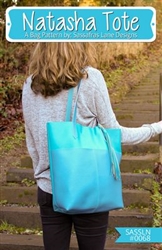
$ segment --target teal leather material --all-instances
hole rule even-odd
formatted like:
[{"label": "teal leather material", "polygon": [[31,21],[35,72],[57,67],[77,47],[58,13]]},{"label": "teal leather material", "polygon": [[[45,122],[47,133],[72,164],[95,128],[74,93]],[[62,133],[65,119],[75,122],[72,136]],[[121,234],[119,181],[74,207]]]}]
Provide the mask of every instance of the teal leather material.
[{"label": "teal leather material", "polygon": [[72,104],[72,100],[73,96],[74,88],[71,88],[68,92],[68,99],[67,103],[66,116],[65,121],[70,121],[71,110]]},{"label": "teal leather material", "polygon": [[106,129],[99,125],[93,128],[80,125],[81,124],[76,123],[77,109],[77,97],[74,109],[74,113],[72,121],[58,122],[48,122],[47,127],[48,147],[50,167],[51,178],[53,198],[53,206],[55,211],[64,213],[75,214],[100,212],[123,208],[122,184],[119,165],[122,157],[121,146],[121,133],[120,129]]}]

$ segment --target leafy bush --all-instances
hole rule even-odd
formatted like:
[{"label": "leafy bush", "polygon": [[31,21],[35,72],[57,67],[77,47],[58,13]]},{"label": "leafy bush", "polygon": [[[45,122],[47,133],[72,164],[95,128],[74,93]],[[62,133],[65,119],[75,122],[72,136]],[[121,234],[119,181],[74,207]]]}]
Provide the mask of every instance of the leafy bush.
[{"label": "leafy bush", "polygon": [[[6,131],[12,123],[12,128],[10,132],[12,133],[22,122],[22,115],[21,100],[22,86],[25,79],[30,52],[32,44],[14,43],[9,43],[5,41],[0,44],[0,96],[1,100],[0,109],[0,118],[1,122],[0,127],[0,131]],[[5,133],[2,134],[5,135]]]}]

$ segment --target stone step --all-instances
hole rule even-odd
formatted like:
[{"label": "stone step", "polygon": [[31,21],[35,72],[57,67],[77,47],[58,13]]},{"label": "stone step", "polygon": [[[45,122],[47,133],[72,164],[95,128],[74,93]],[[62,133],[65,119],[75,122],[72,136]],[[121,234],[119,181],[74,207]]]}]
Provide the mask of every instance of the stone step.
[{"label": "stone step", "polygon": [[24,180],[26,179],[29,180],[34,181],[34,173],[32,168],[15,168],[11,167],[13,168],[9,168],[6,174],[6,181],[9,182],[15,182],[20,183]]},{"label": "stone step", "polygon": [[156,92],[159,94],[159,78],[155,80],[153,84],[151,82],[149,85],[148,81],[144,83],[145,82],[142,82],[138,84],[133,86],[133,87],[126,95],[126,97],[128,97],[132,94],[138,92],[144,91],[146,93],[150,94]]},{"label": "stone step", "polygon": [[139,112],[144,111],[152,111],[159,112],[159,103],[142,103],[142,106],[141,103],[135,102],[133,100],[133,104],[130,100],[125,101],[123,103],[115,104],[112,105],[114,110],[114,112],[122,110],[127,110],[128,112],[128,113],[133,111],[137,111],[138,110]]},{"label": "stone step", "polygon": [[148,97],[148,100],[152,95],[152,97],[159,98],[159,86],[157,83],[157,85],[150,87],[144,86],[140,86],[136,88],[136,87],[130,91],[124,98],[123,96],[123,100],[130,99],[132,98],[130,97],[137,95],[135,96],[140,96],[141,98],[144,97],[144,98]]},{"label": "stone step", "polygon": [[153,142],[149,141],[149,142],[142,143],[135,145],[123,145],[122,148],[123,154],[127,153],[130,154],[137,154],[135,155],[142,154],[159,153],[159,142]]},{"label": "stone step", "polygon": [[[135,127],[133,128],[138,127],[140,127],[145,124],[150,123],[157,122],[160,120],[153,120],[149,122],[145,121],[146,122],[139,120],[135,121],[129,120],[131,119],[126,120],[120,119],[122,120],[119,120],[120,125],[126,127],[133,127],[131,128]],[[158,139],[158,136],[154,137],[153,137],[149,140],[152,141],[158,141],[159,137]],[[151,120],[151,117],[150,118]]]},{"label": "stone step", "polygon": [[[16,235],[2,234],[0,235],[1,239],[0,244],[0,248],[3,250],[44,250],[42,236],[38,235]],[[110,236],[107,236],[107,238],[104,250],[122,250],[120,249],[129,250],[150,250],[150,245],[148,244],[127,244],[121,243],[123,244],[115,243],[115,239],[111,239]],[[70,245],[70,249],[68,250],[78,250],[77,240],[75,235],[72,235],[71,238]]]},{"label": "stone step", "polygon": [[[30,168],[25,169],[19,168],[11,168],[7,171],[6,176],[6,180],[8,183],[11,182],[22,183],[26,180],[27,183],[33,182],[34,180],[33,169],[28,169]],[[124,187],[134,187],[134,185],[138,186],[139,187],[143,187],[144,181],[147,179],[151,180],[155,177],[154,176],[153,174],[133,173],[123,173],[121,174],[122,178],[122,182]]]},{"label": "stone step", "polygon": [[[143,119],[140,119],[139,115],[135,115],[130,117],[132,118],[129,118],[129,115],[125,115],[121,114],[120,115],[116,115],[116,117],[120,125],[127,127],[139,127],[143,125],[144,124],[150,124],[156,122],[160,121],[159,120],[158,116],[156,114],[151,116],[147,116],[147,118],[144,114]],[[141,116],[142,118],[142,115]]]},{"label": "stone step", "polygon": [[33,168],[32,160],[30,156],[28,155],[23,155],[22,157],[21,155],[20,162],[20,166],[23,168]]},{"label": "stone step", "polygon": [[[123,110],[121,109],[116,109],[115,112],[117,114],[121,114],[119,113],[125,114],[129,116],[130,115],[137,114],[141,115],[140,114],[155,115],[154,114],[152,111],[148,110],[141,110],[139,113],[139,110],[124,109]],[[159,113],[158,110],[154,113],[158,113],[157,114]]]},{"label": "stone step", "polygon": [[[159,100],[157,97],[156,101],[154,98],[150,99],[149,98],[145,99],[135,98],[131,98],[133,99],[127,99],[129,100],[125,99],[120,105],[121,105],[121,109],[125,109],[123,108],[126,104],[127,108],[127,110],[132,110],[131,107],[131,106],[136,105],[140,105],[141,107],[141,110],[140,109],[138,109],[140,113],[140,111],[142,110],[142,111],[148,110],[150,111],[155,109],[155,105],[159,106]],[[158,111],[158,109],[155,110]],[[142,103],[142,107],[141,105]],[[128,107],[129,105],[129,109]],[[150,110],[149,108],[150,106]],[[134,109],[135,111],[135,108]]]},{"label": "stone step", "polygon": [[[152,153],[151,151],[155,151],[155,149],[158,149],[157,142],[151,142],[149,143],[143,144],[145,146],[142,146],[142,144],[132,146],[123,146],[123,147],[127,152],[131,152],[133,154],[123,154],[120,168],[121,166],[121,171],[124,172],[133,172],[138,169],[142,170],[146,169],[150,169],[151,171],[152,172],[154,165],[156,161],[159,161],[159,152],[155,153],[154,152]],[[22,168],[32,168],[32,162],[31,158],[27,155],[21,158],[21,162],[20,165]],[[145,151],[141,151],[143,147],[143,150],[148,150],[145,155]],[[142,153],[142,155],[137,154],[139,153]],[[144,152],[144,156],[143,154]]]},{"label": "stone step", "polygon": [[141,102],[146,103],[155,103],[159,101],[159,95],[156,93],[157,94],[153,93],[151,94],[150,92],[150,94],[142,92],[138,92],[136,93],[131,93],[128,97],[127,99],[127,97],[123,99],[122,103],[132,102],[139,103]]},{"label": "stone step", "polygon": [[133,92],[128,95],[130,96],[128,96],[123,99],[123,103],[124,102],[128,100],[134,100],[138,99],[142,100],[141,99],[146,101],[146,102],[150,100],[155,101],[159,100],[159,90],[155,89],[156,90],[150,90],[152,91],[148,92],[145,90],[138,89],[138,90]]},{"label": "stone step", "polygon": [[[128,153],[132,154],[137,153],[138,155],[138,153],[142,154],[147,153],[159,153],[159,143],[155,141],[155,142],[150,141],[148,142],[142,143],[135,145],[122,145],[122,149],[123,153]],[[25,155],[21,157],[20,162],[21,167],[26,168],[32,168],[32,163],[31,158],[27,155]]]},{"label": "stone step", "polygon": [[159,161],[159,153],[156,154],[152,154],[140,155],[123,155],[122,160],[120,165],[121,171],[122,172],[137,172],[139,170],[143,171],[144,170],[149,169],[152,174],[155,162]]},{"label": "stone step", "polygon": [[140,85],[142,86],[136,87],[130,92],[129,91],[129,95],[127,95],[123,98],[125,99],[123,100],[128,99],[132,96],[134,95],[145,96],[152,96],[150,95],[157,96],[155,95],[159,96],[159,85],[155,85],[151,87],[152,86],[148,87],[150,86],[144,86]]},{"label": "stone step", "polygon": [[154,175],[153,174],[135,173],[131,174],[133,173],[122,173],[122,179],[123,187],[126,188],[135,187],[151,190],[152,188],[152,182],[154,178]]},{"label": "stone step", "polygon": [[[0,221],[4,221],[8,223],[8,224],[12,224],[18,227],[23,227],[31,229],[41,229],[41,223],[40,219],[39,208],[35,206],[36,207],[21,207],[17,206],[13,205],[15,206],[0,206],[1,213],[0,214]],[[141,211],[138,209],[125,209],[121,210],[115,210],[110,212],[109,217],[109,228],[113,229],[118,226],[119,227],[148,227],[152,226],[153,218],[152,212],[149,210],[145,210]]]},{"label": "stone step", "polygon": [[[7,203],[12,204],[35,205],[37,204],[37,189],[36,185],[29,187],[22,186],[18,185],[17,186],[13,185],[15,186],[1,186],[1,200],[3,201],[7,201]],[[142,190],[132,189],[123,188],[123,197],[124,203],[126,207],[131,205],[138,206],[149,206],[150,202],[150,192],[146,190]]]},{"label": "stone step", "polygon": [[144,111],[139,113],[140,112],[129,112],[129,113],[125,111],[117,111],[116,114],[117,119],[119,122],[119,123],[124,120],[133,121],[140,121],[140,123],[145,124],[143,123],[147,123],[158,122],[159,120],[159,116],[158,112],[148,112]]}]

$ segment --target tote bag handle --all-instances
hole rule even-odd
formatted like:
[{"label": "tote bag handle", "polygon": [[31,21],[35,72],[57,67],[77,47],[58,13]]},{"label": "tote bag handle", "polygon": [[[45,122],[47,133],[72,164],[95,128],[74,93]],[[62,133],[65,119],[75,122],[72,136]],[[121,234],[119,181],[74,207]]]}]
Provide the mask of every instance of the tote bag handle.
[{"label": "tote bag handle", "polygon": [[[102,125],[98,124],[98,126],[101,130],[107,144],[109,150],[111,162],[112,164],[112,172],[115,179],[120,179],[121,177],[119,163],[114,149],[112,145],[111,140],[106,130]],[[74,106],[74,112],[72,117],[73,131],[73,135],[76,140],[78,136],[77,131],[76,119],[77,117],[77,103],[80,90],[81,80],[80,81],[77,86],[77,94]],[[70,117],[72,106],[72,100],[73,96],[74,88],[70,88],[68,94],[68,98],[66,114],[66,121],[70,121]]]},{"label": "tote bag handle", "polygon": [[[70,88],[68,92],[68,96],[67,105],[66,114],[65,121],[70,121],[70,118],[72,109],[72,105],[73,95],[75,87],[71,88]],[[74,107],[74,114],[72,120],[76,125],[77,106],[77,102],[79,94],[79,92],[81,81],[80,81],[77,86],[77,94]]]},{"label": "tote bag handle", "polygon": [[72,106],[73,92],[74,94],[74,88],[70,88],[68,92],[68,96],[67,105],[66,114],[65,121],[70,121],[70,118]]}]

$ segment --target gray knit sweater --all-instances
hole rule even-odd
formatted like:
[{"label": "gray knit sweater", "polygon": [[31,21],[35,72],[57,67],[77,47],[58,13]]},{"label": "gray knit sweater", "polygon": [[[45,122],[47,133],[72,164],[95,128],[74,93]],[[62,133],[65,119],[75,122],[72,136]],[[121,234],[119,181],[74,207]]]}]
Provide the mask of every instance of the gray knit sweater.
[{"label": "gray knit sweater", "polygon": [[[33,161],[34,175],[38,186],[43,190],[49,193],[52,193],[51,188],[48,157],[46,125],[47,121],[64,121],[65,117],[68,91],[64,90],[55,96],[53,97],[44,98],[41,94],[35,95],[31,88],[31,77],[29,77],[24,84],[22,100],[23,106],[23,113],[25,122],[26,138],[28,151]],[[77,122],[83,125],[92,127],[96,125],[97,121],[106,128],[120,128],[122,132],[122,144],[136,144],[147,141],[152,137],[162,133],[162,122],[145,125],[138,128],[127,128],[119,125],[111,106],[110,100],[106,85],[103,76],[100,71],[89,66],[87,69],[88,74],[88,78],[81,81],[80,91],[78,101],[78,107]],[[73,104],[74,105],[76,95],[76,91],[74,91]]]}]

